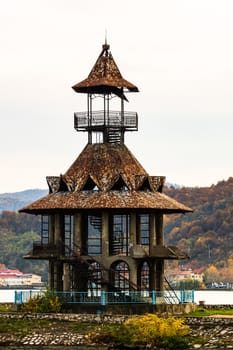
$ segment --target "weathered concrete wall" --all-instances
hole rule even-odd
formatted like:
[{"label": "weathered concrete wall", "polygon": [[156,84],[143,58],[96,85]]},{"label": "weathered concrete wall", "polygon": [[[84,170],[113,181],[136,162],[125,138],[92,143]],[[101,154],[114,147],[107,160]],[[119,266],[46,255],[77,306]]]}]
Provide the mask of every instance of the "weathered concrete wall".
[{"label": "weathered concrete wall", "polygon": [[185,314],[194,311],[198,305],[189,303],[185,304],[158,304],[154,305],[150,304],[134,304],[116,304],[101,306],[103,305],[87,304],[71,304],[67,304],[63,306],[63,312],[70,313],[78,313],[82,314],[87,313],[91,314],[124,315],[130,315],[150,313],[160,312],[161,313],[181,314]]}]

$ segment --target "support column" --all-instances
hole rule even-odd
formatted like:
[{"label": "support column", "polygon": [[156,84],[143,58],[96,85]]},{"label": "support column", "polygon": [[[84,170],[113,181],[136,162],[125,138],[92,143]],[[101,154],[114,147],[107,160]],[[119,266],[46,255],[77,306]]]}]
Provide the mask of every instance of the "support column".
[{"label": "support column", "polygon": [[155,218],[155,214],[151,214],[150,217],[150,228],[149,245],[149,252],[151,256],[151,252],[152,248],[156,245],[156,229]]},{"label": "support column", "polygon": [[55,261],[54,264],[54,290],[57,291],[63,291],[63,266],[62,262],[58,261]]},{"label": "support column", "polygon": [[137,244],[136,229],[136,213],[131,213],[130,216],[130,246],[133,246]]},{"label": "support column", "polygon": [[50,290],[54,290],[54,263],[51,259],[49,262],[48,273],[48,286]]},{"label": "support column", "polygon": [[49,232],[48,243],[52,245],[54,245],[54,236],[55,228],[54,226],[55,218],[53,214],[50,214],[49,217]]},{"label": "support column", "polygon": [[54,216],[54,243],[59,250],[60,253],[61,239],[62,236],[61,229],[60,215],[56,213]]},{"label": "support column", "polygon": [[70,265],[67,263],[63,263],[63,291],[67,292],[71,290],[70,285]]},{"label": "support column", "polygon": [[109,255],[109,217],[108,212],[104,211],[102,213],[102,238],[101,236],[102,243],[101,241],[102,247],[102,257],[108,257]]},{"label": "support column", "polygon": [[81,253],[81,247],[82,243],[81,234],[82,229],[81,225],[82,221],[82,217],[81,213],[76,213],[74,216],[74,251],[75,255],[79,256]]},{"label": "support column", "polygon": [[[159,260],[156,261],[156,290],[159,291],[163,291],[164,289],[164,260],[159,259]],[[163,214],[157,214],[156,217],[156,245],[164,245],[163,228]]]},{"label": "support column", "polygon": [[164,260],[160,260],[160,259],[156,261],[156,290],[159,291],[163,291],[164,289]]},{"label": "support column", "polygon": [[137,279],[138,275],[137,270],[137,265],[136,261],[132,261],[129,266],[130,272],[130,283],[131,281],[134,285],[138,286],[139,285]]},{"label": "support column", "polygon": [[156,264],[154,260],[153,262],[151,262],[149,266],[150,266],[150,270],[149,281],[150,287],[149,285],[150,290],[156,290]]},{"label": "support column", "polygon": [[156,224],[155,222],[156,230],[156,245],[162,245],[164,244],[163,229],[163,214],[157,214],[156,217]]}]

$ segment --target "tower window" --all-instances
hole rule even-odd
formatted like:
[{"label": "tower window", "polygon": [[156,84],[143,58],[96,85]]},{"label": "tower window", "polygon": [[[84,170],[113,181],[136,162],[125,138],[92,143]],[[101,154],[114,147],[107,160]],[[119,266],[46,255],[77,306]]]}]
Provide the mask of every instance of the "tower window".
[{"label": "tower window", "polygon": [[99,264],[100,263],[95,262],[91,264],[88,269],[88,292],[93,296],[100,296],[101,292],[102,274],[102,270]]},{"label": "tower window", "polygon": [[65,254],[66,256],[73,255],[74,234],[74,216],[72,215],[65,215],[64,218],[64,236]]},{"label": "tower window", "polygon": [[41,244],[44,245],[49,243],[49,216],[47,215],[42,215],[41,218]]},{"label": "tower window", "polygon": [[149,246],[150,227],[150,219],[149,214],[140,214],[138,215],[137,226],[137,232],[138,244],[140,244],[144,246]]},{"label": "tower window", "polygon": [[129,289],[129,285],[130,273],[128,264],[122,261],[120,262],[119,262],[113,266],[111,270],[113,275],[113,286],[121,291],[128,291]]},{"label": "tower window", "polygon": [[129,241],[130,223],[130,216],[128,215],[113,215],[111,220],[110,223],[110,254],[113,255],[122,255],[126,256],[129,255],[129,247],[130,239]]},{"label": "tower window", "polygon": [[101,250],[102,242],[102,238],[101,240],[102,232],[102,219],[101,215],[88,215],[87,218],[87,251],[88,255],[101,255],[102,249]]}]

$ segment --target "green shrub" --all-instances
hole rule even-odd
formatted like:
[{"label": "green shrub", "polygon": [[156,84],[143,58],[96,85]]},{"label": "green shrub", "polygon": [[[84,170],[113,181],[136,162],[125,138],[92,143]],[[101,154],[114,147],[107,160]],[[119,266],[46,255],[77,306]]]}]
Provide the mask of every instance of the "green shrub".
[{"label": "green shrub", "polygon": [[189,332],[189,327],[185,325],[183,319],[171,317],[165,318],[161,318],[154,314],[147,314],[142,316],[137,316],[130,318],[121,325],[109,325],[100,327],[95,330],[95,333],[90,334],[90,339],[98,344],[113,344],[113,346],[128,346],[135,347],[139,346],[144,347],[149,347],[153,349],[185,349],[188,345],[188,340],[187,336]]},{"label": "green shrub", "polygon": [[43,294],[37,295],[31,298],[25,303],[24,303],[22,307],[22,311],[26,312],[41,313],[55,313],[60,312],[61,308],[61,303],[58,297],[52,291],[46,290]]}]

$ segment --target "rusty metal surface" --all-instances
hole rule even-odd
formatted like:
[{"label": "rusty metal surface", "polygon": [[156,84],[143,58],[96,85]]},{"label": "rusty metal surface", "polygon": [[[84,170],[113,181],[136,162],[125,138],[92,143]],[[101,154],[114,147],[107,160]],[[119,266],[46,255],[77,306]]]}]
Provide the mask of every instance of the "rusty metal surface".
[{"label": "rusty metal surface", "polygon": [[103,45],[103,49],[90,73],[88,76],[88,78],[76,84],[72,87],[76,92],[87,93],[113,93],[119,96],[122,96],[121,88],[125,88],[127,90],[131,92],[138,92],[138,88],[134,85],[128,81],[123,78],[109,50],[109,45]]},{"label": "rusty metal surface", "polygon": [[166,213],[172,213],[189,212],[193,210],[160,192],[166,178],[157,176],[150,176],[124,144],[88,144],[64,175],[60,177],[49,177],[47,178],[51,193],[47,196],[22,209],[21,212],[44,212],[52,210],[65,209],[69,210],[94,209],[136,209],[157,210]]}]

